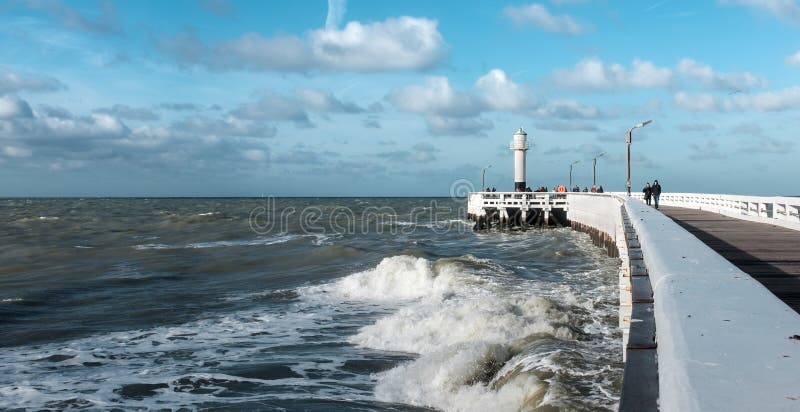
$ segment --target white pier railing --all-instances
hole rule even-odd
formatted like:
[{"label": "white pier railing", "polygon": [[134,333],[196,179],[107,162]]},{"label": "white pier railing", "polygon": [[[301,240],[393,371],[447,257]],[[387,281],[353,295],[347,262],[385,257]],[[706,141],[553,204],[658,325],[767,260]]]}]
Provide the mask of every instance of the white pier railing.
[{"label": "white pier railing", "polygon": [[469,194],[468,205],[468,213],[472,215],[480,216],[484,214],[485,208],[517,208],[525,210],[532,209],[537,209],[550,210],[554,208],[567,210],[568,206],[568,202],[565,193],[541,192],[473,192]]},{"label": "white pier railing", "polygon": [[[739,219],[771,224],[796,230],[800,230],[800,197],[775,197],[688,193],[661,193],[659,205],[680,207],[708,211]],[[643,195],[637,192],[632,197],[642,200]]]}]

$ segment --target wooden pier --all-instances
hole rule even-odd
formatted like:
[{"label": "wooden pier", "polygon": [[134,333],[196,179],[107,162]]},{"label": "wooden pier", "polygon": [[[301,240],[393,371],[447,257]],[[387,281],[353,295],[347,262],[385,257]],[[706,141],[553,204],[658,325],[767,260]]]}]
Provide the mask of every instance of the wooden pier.
[{"label": "wooden pier", "polygon": [[769,224],[737,219],[706,211],[701,210],[662,206],[660,210],[703,242],[743,271],[757,280],[785,303],[800,314],[800,231]]}]

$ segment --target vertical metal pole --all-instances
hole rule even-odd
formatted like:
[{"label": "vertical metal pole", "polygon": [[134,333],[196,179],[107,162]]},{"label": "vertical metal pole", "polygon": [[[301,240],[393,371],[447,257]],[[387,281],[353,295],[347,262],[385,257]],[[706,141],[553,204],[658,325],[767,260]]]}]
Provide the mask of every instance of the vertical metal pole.
[{"label": "vertical metal pole", "polygon": [[484,191],[486,189],[485,182],[485,174],[486,170],[484,167],[482,174],[482,183],[480,191]]},{"label": "vertical metal pole", "polygon": [[630,160],[630,150],[632,139],[632,132],[633,131],[629,130],[626,137],[627,137],[626,141],[627,145],[627,180],[626,184],[627,192],[627,196],[630,197],[631,195],[631,183]]},{"label": "vertical metal pole", "polygon": [[596,187],[596,158],[594,158],[593,161],[593,187]]},{"label": "vertical metal pole", "polygon": [[570,164],[569,179],[569,186],[568,191],[572,191],[572,172],[573,164]]}]

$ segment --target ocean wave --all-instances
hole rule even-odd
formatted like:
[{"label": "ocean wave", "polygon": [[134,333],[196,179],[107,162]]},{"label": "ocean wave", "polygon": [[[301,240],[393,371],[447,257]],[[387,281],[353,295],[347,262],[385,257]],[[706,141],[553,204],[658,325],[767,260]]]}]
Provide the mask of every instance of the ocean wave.
[{"label": "ocean wave", "polygon": [[255,246],[265,246],[284,243],[300,238],[307,237],[314,237],[317,243],[320,238],[316,236],[308,235],[286,234],[272,237],[261,237],[249,239],[227,240],[189,243],[185,245],[175,245],[156,243],[141,244],[133,246],[134,249],[141,250],[147,250],[151,249],[156,250],[183,249],[198,249],[228,247]]},{"label": "ocean wave", "polygon": [[465,284],[471,282],[479,282],[479,278],[464,276],[459,270],[457,265],[437,265],[426,259],[404,255],[385,258],[373,269],[353,274],[340,279],[332,283],[302,288],[301,293],[308,298],[331,298],[343,300],[378,301],[398,301],[445,295],[458,289],[460,284]]},{"label": "ocean wave", "polygon": [[[583,299],[566,291],[554,291],[553,296],[535,296],[529,288],[509,288],[505,281],[502,266],[488,259],[466,256],[432,260],[411,256],[396,256],[385,258],[374,268],[353,274],[328,284],[302,288],[299,295],[306,300],[326,299],[331,300],[391,303],[398,306],[397,310],[360,329],[347,340],[361,347],[386,351],[419,354],[419,358],[377,375],[376,397],[383,402],[399,402],[446,410],[480,411],[492,409],[509,410],[526,410],[548,405],[559,405],[567,397],[560,393],[580,387],[588,394],[582,404],[571,405],[579,409],[588,405],[614,407],[617,400],[602,389],[614,385],[607,381],[597,382],[594,374],[581,372],[582,368],[592,368],[579,361],[597,349],[577,342],[588,335],[580,327],[594,322],[580,315],[573,315],[574,309],[592,305],[591,299]],[[544,351],[535,348],[547,347],[539,342],[552,342],[556,350]],[[613,336],[614,331],[607,329],[594,331]],[[553,378],[556,372],[567,378]],[[597,365],[608,365],[607,359]]]}]

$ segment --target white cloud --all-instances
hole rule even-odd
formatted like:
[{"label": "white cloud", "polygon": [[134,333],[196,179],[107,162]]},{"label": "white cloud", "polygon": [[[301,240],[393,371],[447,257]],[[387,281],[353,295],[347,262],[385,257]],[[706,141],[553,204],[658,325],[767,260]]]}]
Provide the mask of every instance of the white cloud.
[{"label": "white cloud", "polygon": [[715,72],[711,66],[696,61],[692,59],[685,58],[679,62],[677,68],[678,72],[684,75],[700,81],[708,87],[723,90],[730,90],[747,89],[767,86],[768,82],[765,78],[754,75],[748,72],[740,73],[725,73]]},{"label": "white cloud", "polygon": [[786,58],[786,63],[792,66],[799,67],[800,67],[800,51],[797,52],[791,55]]},{"label": "white cloud", "polygon": [[7,95],[5,96],[0,96],[0,119],[8,119],[24,117],[32,117],[33,113],[27,102],[12,95]]},{"label": "white cloud", "polygon": [[451,85],[446,77],[433,76],[426,78],[424,85],[412,85],[403,87],[390,93],[386,98],[394,105],[404,111],[427,115],[433,115],[455,117],[466,117],[478,115],[485,107],[481,99],[471,94],[455,90]]},{"label": "white cloud", "polygon": [[589,30],[588,26],[575,20],[572,16],[566,14],[560,15],[551,14],[546,7],[540,4],[533,3],[528,5],[518,6],[508,6],[503,9],[503,14],[517,26],[533,25],[545,31],[555,33],[560,33],[572,35],[579,35]]},{"label": "white cloud", "polygon": [[173,128],[175,131],[208,137],[253,137],[258,138],[271,137],[275,136],[277,129],[273,126],[259,121],[251,122],[230,116],[223,119],[217,119],[202,117],[195,117],[183,120],[175,124]]},{"label": "white cloud", "polygon": [[297,98],[304,106],[313,111],[330,113],[334,112],[345,113],[361,113],[367,110],[351,102],[345,102],[338,99],[330,93],[322,90],[306,88],[296,89],[295,94]]},{"label": "white cloud", "polygon": [[716,100],[713,95],[706,93],[691,94],[683,91],[680,91],[675,93],[673,97],[676,105],[686,110],[695,111],[711,111],[717,108]]},{"label": "white cloud", "polygon": [[157,45],[161,50],[177,59],[180,63],[201,65],[213,70],[231,70],[240,69],[289,71],[334,70],[366,72],[400,70],[417,70],[435,67],[445,54],[445,43],[438,29],[438,22],[430,19],[404,16],[371,23],[349,22],[342,30],[334,27],[309,31],[306,39],[289,35],[266,38],[256,33],[250,33],[211,46],[207,45],[192,32],[184,32],[171,37],[164,37],[158,40]]},{"label": "white cloud", "polygon": [[583,90],[613,90],[647,88],[665,87],[669,85],[673,74],[671,69],[657,66],[652,62],[635,59],[630,69],[618,63],[607,64],[595,57],[581,60],[571,69],[559,69],[554,72],[554,80],[561,85],[566,87]]},{"label": "white cloud", "polygon": [[328,113],[348,113],[352,114],[366,112],[366,109],[354,103],[340,100],[328,92],[316,89],[302,88],[293,91],[292,95],[287,96],[274,93],[265,93],[256,101],[242,104],[231,113],[236,117],[241,119],[256,120],[293,121],[298,127],[314,127],[309,117],[309,111],[323,114]]},{"label": "white cloud", "polygon": [[699,111],[758,111],[762,112],[773,111],[779,111],[800,108],[800,86],[796,86],[777,90],[758,93],[739,93],[723,99],[717,98],[713,95],[708,93],[689,93],[681,91],[674,94],[674,101],[676,105],[686,110]]},{"label": "white cloud", "polygon": [[750,94],[737,94],[724,101],[723,107],[727,110],[745,110],[768,111],[780,111],[800,107],[800,87],[796,86],[773,91]]},{"label": "white cloud", "polygon": [[258,162],[263,161],[268,159],[268,154],[266,151],[259,149],[248,149],[242,151],[242,157],[246,159],[251,161]]},{"label": "white cloud", "polygon": [[485,75],[479,78],[475,84],[486,102],[491,108],[499,110],[517,110],[527,107],[533,107],[536,103],[531,94],[523,87],[513,82],[507,74],[502,69],[492,69]]},{"label": "white cloud", "polygon": [[6,156],[20,158],[30,157],[32,155],[32,151],[29,148],[10,146],[6,146],[3,148],[3,152]]},{"label": "white cloud", "polygon": [[722,4],[740,5],[757,9],[774,15],[779,18],[796,23],[800,23],[800,5],[794,0],[717,0]]},{"label": "white cloud", "polygon": [[40,75],[21,75],[8,71],[0,73],[0,95],[19,92],[20,91],[32,91],[36,92],[55,91],[64,88],[63,84],[53,77]]}]

